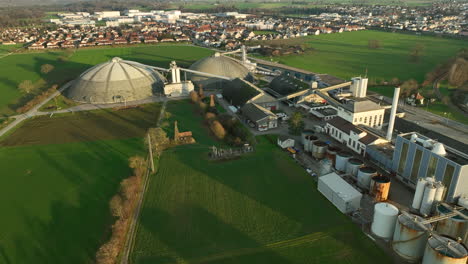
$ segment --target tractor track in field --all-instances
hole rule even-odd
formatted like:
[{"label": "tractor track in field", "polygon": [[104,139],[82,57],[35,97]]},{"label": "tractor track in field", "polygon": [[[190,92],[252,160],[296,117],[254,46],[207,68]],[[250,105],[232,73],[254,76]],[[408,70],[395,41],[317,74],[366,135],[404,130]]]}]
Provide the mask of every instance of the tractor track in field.
[{"label": "tractor track in field", "polygon": [[197,264],[208,263],[225,259],[243,256],[259,253],[266,252],[271,250],[282,249],[290,247],[294,247],[308,243],[315,242],[328,237],[328,235],[322,232],[318,232],[291,239],[276,242],[252,248],[242,248],[234,250],[227,251],[219,253],[198,258],[188,259],[184,259],[180,258],[173,264]]}]

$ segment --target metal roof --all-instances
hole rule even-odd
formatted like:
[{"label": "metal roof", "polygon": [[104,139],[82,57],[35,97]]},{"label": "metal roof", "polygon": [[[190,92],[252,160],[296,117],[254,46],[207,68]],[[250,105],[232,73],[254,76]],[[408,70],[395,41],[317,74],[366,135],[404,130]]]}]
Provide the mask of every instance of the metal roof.
[{"label": "metal roof", "polygon": [[[195,62],[189,69],[196,71],[202,72],[228,77],[234,79],[236,78],[253,80],[253,79],[249,71],[245,66],[238,62],[226,57],[220,55],[217,52],[215,55],[208,57],[203,58]],[[223,81],[218,78],[207,77],[194,74],[190,74],[190,78],[194,83],[203,85],[204,87],[208,87],[214,84],[216,85],[223,82]]]},{"label": "metal roof", "polygon": [[153,95],[156,90],[162,90],[164,85],[165,79],[162,75],[146,66],[136,62],[123,60],[119,58],[113,58],[112,60],[95,66],[89,69],[80,75],[66,93],[66,96],[78,102],[97,103],[111,103],[127,101],[132,101],[144,99]]}]

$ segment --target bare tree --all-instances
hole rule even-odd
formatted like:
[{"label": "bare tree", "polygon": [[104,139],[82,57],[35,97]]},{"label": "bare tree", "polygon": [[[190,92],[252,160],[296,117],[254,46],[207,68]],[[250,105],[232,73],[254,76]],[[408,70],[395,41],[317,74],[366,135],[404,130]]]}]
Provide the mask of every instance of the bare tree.
[{"label": "bare tree", "polygon": [[46,74],[50,73],[54,68],[54,66],[50,64],[45,64],[41,66],[41,73]]},{"label": "bare tree", "polygon": [[380,44],[380,40],[372,39],[373,40],[368,40],[368,48],[371,49],[377,49],[381,47]]},{"label": "bare tree", "polygon": [[33,90],[34,86],[32,82],[33,81],[27,80],[22,81],[18,86],[18,89],[23,92],[28,93],[29,93]]},{"label": "bare tree", "polygon": [[[159,157],[163,151],[165,149],[170,145],[170,141],[168,137],[166,132],[161,128],[151,128],[147,131],[150,135],[151,139],[152,150],[156,157]],[[146,144],[148,144],[148,141],[146,141]]]},{"label": "bare tree", "polygon": [[198,95],[195,91],[191,91],[190,94],[191,101],[194,103],[197,103],[200,99]]}]

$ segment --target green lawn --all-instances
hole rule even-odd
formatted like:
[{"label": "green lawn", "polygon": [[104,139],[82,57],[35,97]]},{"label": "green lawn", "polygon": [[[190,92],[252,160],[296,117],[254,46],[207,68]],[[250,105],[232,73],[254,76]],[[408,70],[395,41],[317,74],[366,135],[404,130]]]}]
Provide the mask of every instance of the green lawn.
[{"label": "green lawn", "polygon": [[74,263],[78,264],[91,263],[97,250],[108,238],[110,225],[113,221],[108,208],[109,199],[118,191],[120,181],[131,174],[127,160],[131,155],[142,154],[143,149],[142,140],[138,138],[132,139],[44,145],[5,147],[0,147],[0,195],[2,216],[0,222],[1,246],[0,263],[51,264]]},{"label": "green lawn", "polygon": [[277,31],[269,30],[254,30],[256,31],[252,31],[257,35],[266,35],[271,34],[275,35],[279,33]]},{"label": "green lawn", "polygon": [[[75,78],[87,69],[95,65],[106,61],[116,56],[125,59],[132,60],[147,64],[164,67],[168,67],[169,63],[174,59],[180,65],[186,67],[196,60],[211,54],[213,52],[207,49],[189,46],[163,45],[151,45],[146,46],[145,46],[85,49],[80,49],[75,53],[68,53],[61,51],[38,53],[14,54],[0,59],[0,101],[0,116],[9,115],[14,114],[14,109],[23,104],[33,95],[26,95],[21,93],[17,88],[19,83],[25,80],[30,80],[34,82],[42,78],[49,84],[62,84]],[[42,74],[40,70],[42,64],[51,64],[55,66],[54,70],[48,74]],[[69,56],[68,60],[62,61],[64,56]]]},{"label": "green lawn", "polygon": [[[171,114],[170,121],[178,120],[180,131],[191,130],[194,134],[198,144],[175,147],[165,151],[160,159],[158,172],[151,179],[141,214],[135,245],[132,255],[134,264],[184,263],[370,263],[374,263],[377,258],[381,264],[390,263],[390,258],[386,255],[352,223],[350,219],[342,214],[316,190],[316,185],[311,177],[286,154],[266,137],[259,137],[255,152],[236,160],[221,162],[212,162],[207,159],[208,146],[219,144],[208,135],[200,117],[193,113],[193,106],[185,102],[174,103],[168,104],[168,110]],[[170,136],[172,131],[168,130]]]},{"label": "green lawn", "polygon": [[11,51],[21,48],[24,45],[22,44],[8,45],[4,45],[0,44],[0,55],[2,55]]},{"label": "green lawn", "polygon": [[[304,41],[312,50],[300,55],[291,55],[279,57],[273,57],[273,60],[288,65],[309,70],[318,73],[326,73],[347,79],[356,76],[364,76],[367,69],[367,74],[371,80],[391,80],[394,76],[404,81],[413,78],[422,83],[426,73],[432,70],[439,64],[444,62],[449,58],[455,55],[461,48],[466,47],[466,41],[434,37],[366,30],[357,32],[347,32],[339,34],[327,34],[304,37]],[[409,54],[416,45],[423,45],[423,53],[418,62],[411,62]],[[381,49],[368,49],[368,40],[380,40]]]}]

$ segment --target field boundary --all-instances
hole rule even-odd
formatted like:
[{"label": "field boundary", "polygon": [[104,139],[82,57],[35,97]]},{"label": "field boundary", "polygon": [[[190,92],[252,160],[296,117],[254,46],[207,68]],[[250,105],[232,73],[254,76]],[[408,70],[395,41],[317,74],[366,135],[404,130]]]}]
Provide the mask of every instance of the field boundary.
[{"label": "field boundary", "polygon": [[[144,199],[150,180],[151,170],[149,164],[149,156],[148,154],[147,165],[147,170],[146,172],[142,190],[138,204],[132,219],[125,243],[123,254],[120,261],[121,264],[129,264],[129,258],[130,254],[133,250],[135,239],[139,225],[138,222],[142,205],[143,205]],[[164,100],[163,104],[160,111],[159,117],[156,123],[156,127],[159,127],[165,113],[165,111],[168,100]],[[157,172],[157,167],[154,174]]]}]

